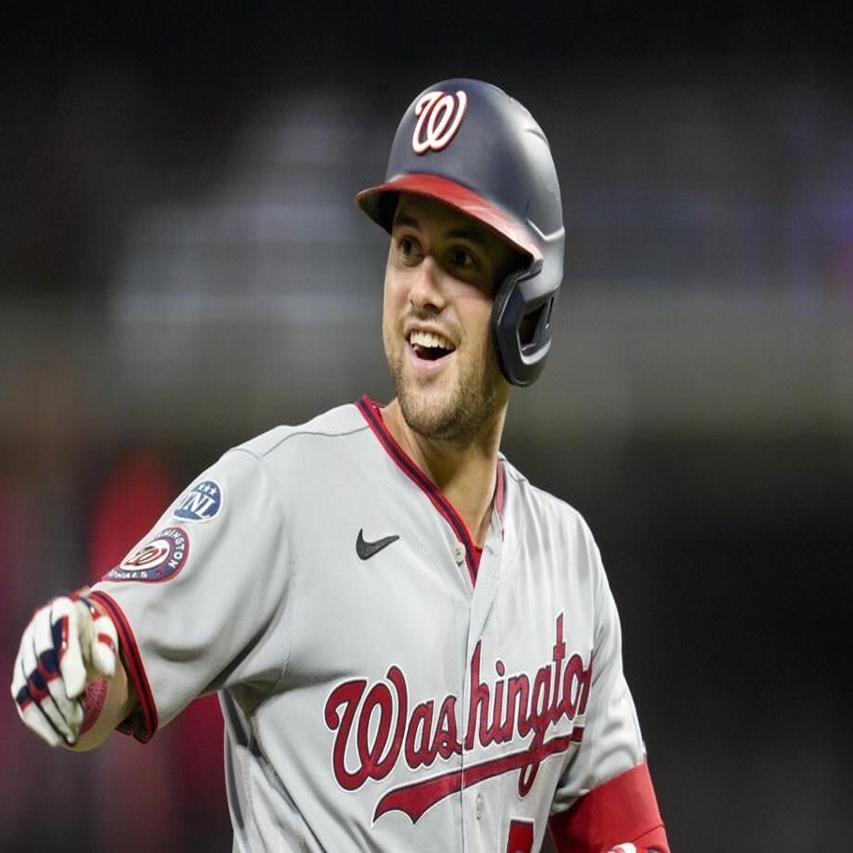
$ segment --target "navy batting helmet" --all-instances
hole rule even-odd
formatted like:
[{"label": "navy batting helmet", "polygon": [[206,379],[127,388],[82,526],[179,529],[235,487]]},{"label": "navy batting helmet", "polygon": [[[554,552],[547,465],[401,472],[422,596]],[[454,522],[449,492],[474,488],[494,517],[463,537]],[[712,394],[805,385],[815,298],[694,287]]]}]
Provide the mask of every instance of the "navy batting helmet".
[{"label": "navy batting helmet", "polygon": [[402,191],[438,199],[481,223],[521,254],[525,263],[506,277],[496,292],[492,315],[493,338],[501,370],[510,384],[529,385],[539,376],[550,348],[552,312],[563,274],[564,234],[561,198],[557,174],[545,134],[527,110],[499,88],[477,80],[452,79],[430,86],[413,101],[399,124],[390,153],[385,182],[358,194],[355,201],[368,216],[390,232],[397,198]]}]

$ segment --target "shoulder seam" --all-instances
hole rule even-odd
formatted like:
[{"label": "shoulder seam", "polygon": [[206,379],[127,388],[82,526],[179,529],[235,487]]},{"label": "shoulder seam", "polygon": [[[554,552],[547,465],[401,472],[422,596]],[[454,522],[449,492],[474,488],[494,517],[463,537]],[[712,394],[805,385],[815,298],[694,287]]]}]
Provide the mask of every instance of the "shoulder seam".
[{"label": "shoulder seam", "polygon": [[331,438],[346,437],[363,431],[368,428],[366,423],[356,428],[345,432],[328,432],[305,430],[300,430],[288,433],[271,446],[259,454],[252,450],[241,445],[231,449],[237,450],[241,449],[259,458],[265,457],[290,439],[296,437],[305,436],[324,437]]},{"label": "shoulder seam", "polygon": [[538,496],[547,503],[552,503],[562,507],[567,510],[571,514],[579,517],[586,523],[580,510],[567,500],[531,482],[526,476],[514,469],[509,472],[510,478],[520,485],[526,484],[530,491]]}]

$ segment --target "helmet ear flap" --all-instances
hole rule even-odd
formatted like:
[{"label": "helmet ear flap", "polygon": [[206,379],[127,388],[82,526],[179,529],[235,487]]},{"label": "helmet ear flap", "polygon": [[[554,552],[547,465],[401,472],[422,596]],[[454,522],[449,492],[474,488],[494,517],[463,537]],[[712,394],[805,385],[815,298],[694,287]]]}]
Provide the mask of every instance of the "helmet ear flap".
[{"label": "helmet ear flap", "polygon": [[551,328],[551,319],[557,292],[552,288],[544,287],[541,277],[542,259],[523,269],[510,272],[499,287],[494,302],[492,312],[492,327],[493,339],[502,373],[511,384],[522,386],[530,385],[541,373],[550,348]]}]

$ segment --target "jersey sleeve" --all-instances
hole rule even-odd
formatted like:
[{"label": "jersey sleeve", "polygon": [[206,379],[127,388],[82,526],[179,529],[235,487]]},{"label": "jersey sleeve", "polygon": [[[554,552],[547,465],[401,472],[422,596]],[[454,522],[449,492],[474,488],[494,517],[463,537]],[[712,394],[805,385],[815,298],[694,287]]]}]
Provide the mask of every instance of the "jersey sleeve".
[{"label": "jersey sleeve", "polygon": [[117,626],[123,660],[140,702],[138,713],[120,728],[145,741],[197,696],[239,683],[250,684],[260,697],[281,677],[281,649],[273,656],[268,639],[281,612],[289,581],[287,540],[281,499],[263,460],[243,448],[230,451],[191,485],[164,514],[149,534],[93,588],[92,597],[111,615]]},{"label": "jersey sleeve", "polygon": [[600,853],[632,841],[637,850],[647,849],[642,843],[649,839],[663,840],[651,850],[667,851],[663,827],[645,760],[645,750],[634,704],[623,672],[619,615],[596,545],[587,529],[589,552],[593,565],[594,612],[593,675],[582,743],[559,782],[552,805],[550,827],[557,850],[561,853]]}]

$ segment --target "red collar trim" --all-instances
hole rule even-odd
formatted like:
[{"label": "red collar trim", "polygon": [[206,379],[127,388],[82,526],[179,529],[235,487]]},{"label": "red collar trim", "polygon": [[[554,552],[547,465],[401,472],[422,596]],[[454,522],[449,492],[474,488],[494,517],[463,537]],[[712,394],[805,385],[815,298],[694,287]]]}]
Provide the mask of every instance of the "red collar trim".
[{"label": "red collar trim", "polygon": [[[386,426],[382,417],[380,405],[364,394],[355,404],[367,422],[374,434],[390,457],[412,481],[421,488],[439,512],[449,524],[460,542],[464,545],[466,552],[466,563],[472,584],[475,585],[479,563],[478,549],[465,523],[455,508],[425,472],[417,465],[400,445]],[[505,490],[505,481],[503,467],[499,459],[497,467],[497,476],[495,504],[499,516],[502,514]]]}]

